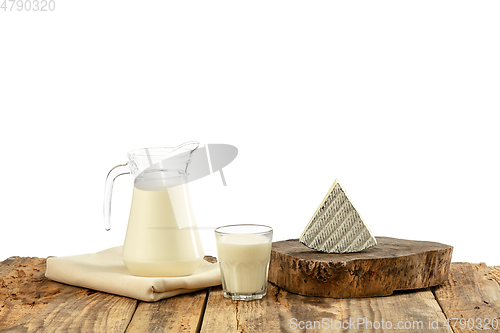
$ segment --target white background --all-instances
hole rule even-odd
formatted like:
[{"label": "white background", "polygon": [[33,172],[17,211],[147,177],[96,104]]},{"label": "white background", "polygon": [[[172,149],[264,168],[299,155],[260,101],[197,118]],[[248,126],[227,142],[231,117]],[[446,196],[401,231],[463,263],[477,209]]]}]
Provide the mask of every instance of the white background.
[{"label": "white background", "polygon": [[116,164],[125,163],[127,150],[153,146],[174,146],[190,140],[238,146],[239,155],[224,171],[228,186],[224,188],[217,173],[193,183],[191,190],[206,253],[215,255],[213,228],[220,225],[247,222],[273,225],[275,240],[298,238],[334,180],[339,179],[375,235],[440,242],[454,246],[453,261],[483,262],[499,266],[498,244],[500,190],[499,163],[500,59],[500,3],[496,1],[202,1],[56,0],[55,12],[0,12],[0,65],[1,157],[0,260],[13,256],[57,256],[96,252],[123,243],[131,199],[132,177],[118,177],[114,192],[112,230],[106,233],[101,215],[105,174]]}]

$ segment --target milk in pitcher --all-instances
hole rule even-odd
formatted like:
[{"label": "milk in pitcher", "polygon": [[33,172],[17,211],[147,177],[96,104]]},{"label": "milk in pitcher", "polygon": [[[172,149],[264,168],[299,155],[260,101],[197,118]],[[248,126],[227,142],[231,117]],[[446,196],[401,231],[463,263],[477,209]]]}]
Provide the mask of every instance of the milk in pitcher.
[{"label": "milk in pitcher", "polygon": [[192,274],[197,267],[201,264],[204,256],[198,232],[195,227],[193,211],[187,184],[182,184],[172,187],[165,187],[159,190],[143,190],[134,185],[130,216],[123,251],[123,261],[132,274],[139,276],[184,276]]}]

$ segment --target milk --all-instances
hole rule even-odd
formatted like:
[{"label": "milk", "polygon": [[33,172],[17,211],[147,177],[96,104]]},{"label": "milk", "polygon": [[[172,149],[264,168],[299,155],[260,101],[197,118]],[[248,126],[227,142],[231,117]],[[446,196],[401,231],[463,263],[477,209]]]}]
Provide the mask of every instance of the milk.
[{"label": "milk", "polygon": [[267,237],[260,235],[225,235],[220,238],[217,243],[217,249],[221,271],[223,287],[224,290],[231,293],[254,293],[265,289],[267,285],[268,270],[271,247],[271,242]]},{"label": "milk", "polygon": [[123,261],[132,274],[140,276],[181,276],[190,275],[201,263],[204,256],[200,239],[194,223],[194,216],[187,185],[186,184],[160,190],[144,190],[134,186],[130,215],[123,251]]}]

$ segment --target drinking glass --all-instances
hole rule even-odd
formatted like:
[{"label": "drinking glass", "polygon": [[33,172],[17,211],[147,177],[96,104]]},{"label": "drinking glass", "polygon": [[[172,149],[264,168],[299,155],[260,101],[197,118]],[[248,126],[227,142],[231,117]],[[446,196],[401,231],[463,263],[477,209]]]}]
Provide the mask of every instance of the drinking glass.
[{"label": "drinking glass", "polygon": [[236,300],[242,300],[246,301],[262,299],[267,294],[267,283],[273,231],[271,227],[263,225],[249,224],[223,226],[215,229],[216,243],[224,297]]}]

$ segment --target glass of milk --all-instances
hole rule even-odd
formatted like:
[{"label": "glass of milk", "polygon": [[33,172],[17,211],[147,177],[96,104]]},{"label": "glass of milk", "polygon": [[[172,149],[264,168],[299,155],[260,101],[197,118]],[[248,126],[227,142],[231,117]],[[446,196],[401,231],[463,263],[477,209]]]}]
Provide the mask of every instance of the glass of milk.
[{"label": "glass of milk", "polygon": [[266,295],[267,289],[268,272],[270,257],[273,231],[271,227],[262,225],[248,224],[239,224],[220,227],[215,229],[216,243],[224,297],[236,300],[243,300],[247,301],[261,299]]}]

